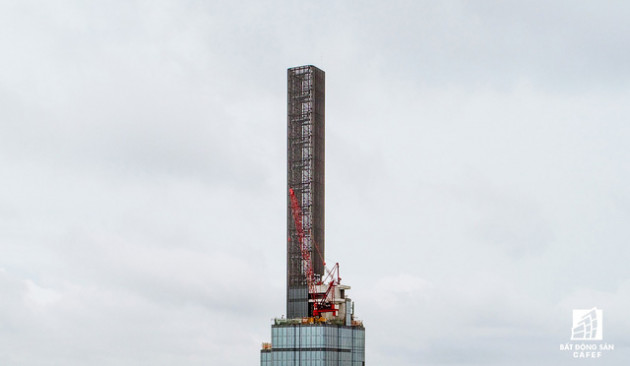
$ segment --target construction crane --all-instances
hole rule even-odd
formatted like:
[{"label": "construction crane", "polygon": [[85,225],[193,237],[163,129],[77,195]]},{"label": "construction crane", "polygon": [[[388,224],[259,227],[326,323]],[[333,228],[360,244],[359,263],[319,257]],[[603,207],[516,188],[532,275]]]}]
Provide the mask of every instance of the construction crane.
[{"label": "construction crane", "polygon": [[333,316],[337,316],[337,309],[335,305],[335,287],[340,284],[341,279],[339,275],[339,262],[330,270],[326,269],[326,264],[316,243],[313,240],[313,247],[319,255],[322,260],[326,273],[326,277],[322,280],[316,280],[313,268],[311,254],[311,250],[305,240],[305,235],[302,223],[302,214],[300,206],[295,194],[294,190],[290,187],[289,192],[291,203],[291,208],[295,226],[298,236],[298,244],[300,249],[302,265],[302,269],[305,276],[309,295],[309,302],[313,301],[313,312],[312,316],[318,317],[326,313],[332,313]]}]

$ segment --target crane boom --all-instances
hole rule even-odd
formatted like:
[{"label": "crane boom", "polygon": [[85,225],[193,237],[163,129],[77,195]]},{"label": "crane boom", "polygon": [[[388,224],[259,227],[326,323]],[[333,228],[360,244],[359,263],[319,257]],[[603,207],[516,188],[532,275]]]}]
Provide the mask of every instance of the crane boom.
[{"label": "crane boom", "polygon": [[302,268],[306,278],[308,290],[311,294],[314,290],[314,285],[315,287],[314,279],[310,250],[307,246],[307,244],[304,239],[304,232],[302,222],[302,215],[300,206],[295,195],[294,189],[290,188],[289,190],[291,202],[292,213],[298,237],[298,243],[300,250],[302,261]]},{"label": "crane boom", "polygon": [[[325,270],[328,274],[323,282],[315,280],[313,269],[311,254],[311,248],[305,240],[305,235],[302,220],[302,214],[300,206],[293,189],[289,188],[292,215],[298,236],[298,241],[302,262],[302,269],[306,279],[309,296],[309,301],[313,299],[313,316],[319,316],[324,313],[330,312],[336,315],[337,310],[334,304],[334,287],[340,283],[339,270],[339,265],[337,262],[331,271]],[[318,285],[324,285],[329,278],[331,280],[324,291],[318,291]],[[313,241],[313,245],[318,252],[317,244]]]}]

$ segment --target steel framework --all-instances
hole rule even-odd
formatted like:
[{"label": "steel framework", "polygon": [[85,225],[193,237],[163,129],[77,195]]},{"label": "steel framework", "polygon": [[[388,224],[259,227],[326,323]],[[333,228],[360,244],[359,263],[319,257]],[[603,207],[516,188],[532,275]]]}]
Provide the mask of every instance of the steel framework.
[{"label": "steel framework", "polygon": [[299,243],[299,235],[291,211],[291,198],[287,194],[287,317],[292,318],[312,316],[313,309],[308,300],[308,288],[307,279],[303,269],[301,245],[309,251],[312,264],[312,272],[316,281],[320,280],[324,273],[325,243],[324,233],[325,161],[325,72],[311,65],[307,65],[288,69],[287,119],[287,191],[293,190],[301,208],[302,216],[300,231],[304,234],[303,243]]}]

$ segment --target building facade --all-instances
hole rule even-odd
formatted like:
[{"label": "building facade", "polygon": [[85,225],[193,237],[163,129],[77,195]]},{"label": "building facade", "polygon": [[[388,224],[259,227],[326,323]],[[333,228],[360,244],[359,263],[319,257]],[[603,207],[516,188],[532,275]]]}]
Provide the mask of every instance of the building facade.
[{"label": "building facade", "polygon": [[352,326],[337,325],[328,323],[318,324],[292,324],[287,320],[276,320],[276,324],[272,326],[272,344],[261,351],[261,366],[351,366],[365,366],[365,329],[361,326],[356,325]]}]

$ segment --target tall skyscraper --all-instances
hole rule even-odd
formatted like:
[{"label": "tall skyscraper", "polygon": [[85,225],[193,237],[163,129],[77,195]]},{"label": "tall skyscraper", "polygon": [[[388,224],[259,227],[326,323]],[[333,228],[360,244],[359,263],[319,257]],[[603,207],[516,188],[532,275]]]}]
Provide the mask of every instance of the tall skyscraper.
[{"label": "tall skyscraper", "polygon": [[306,278],[302,270],[302,256],[300,248],[298,232],[291,211],[291,201],[288,190],[292,188],[301,207],[304,236],[303,240],[310,253],[314,275],[321,278],[324,273],[325,235],[324,221],[325,187],[325,72],[313,66],[301,66],[288,69],[287,126],[287,293],[287,308],[286,313],[288,318],[312,316],[312,309],[309,309],[308,292]]},{"label": "tall skyscraper", "polygon": [[271,343],[263,343],[260,366],[365,366],[365,330],[362,322],[354,317],[354,304],[347,294],[350,286],[340,284],[338,263],[332,268],[326,268],[324,247],[325,119],[325,73],[313,65],[288,68],[287,127],[287,297],[286,317],[276,318],[271,328]]}]

